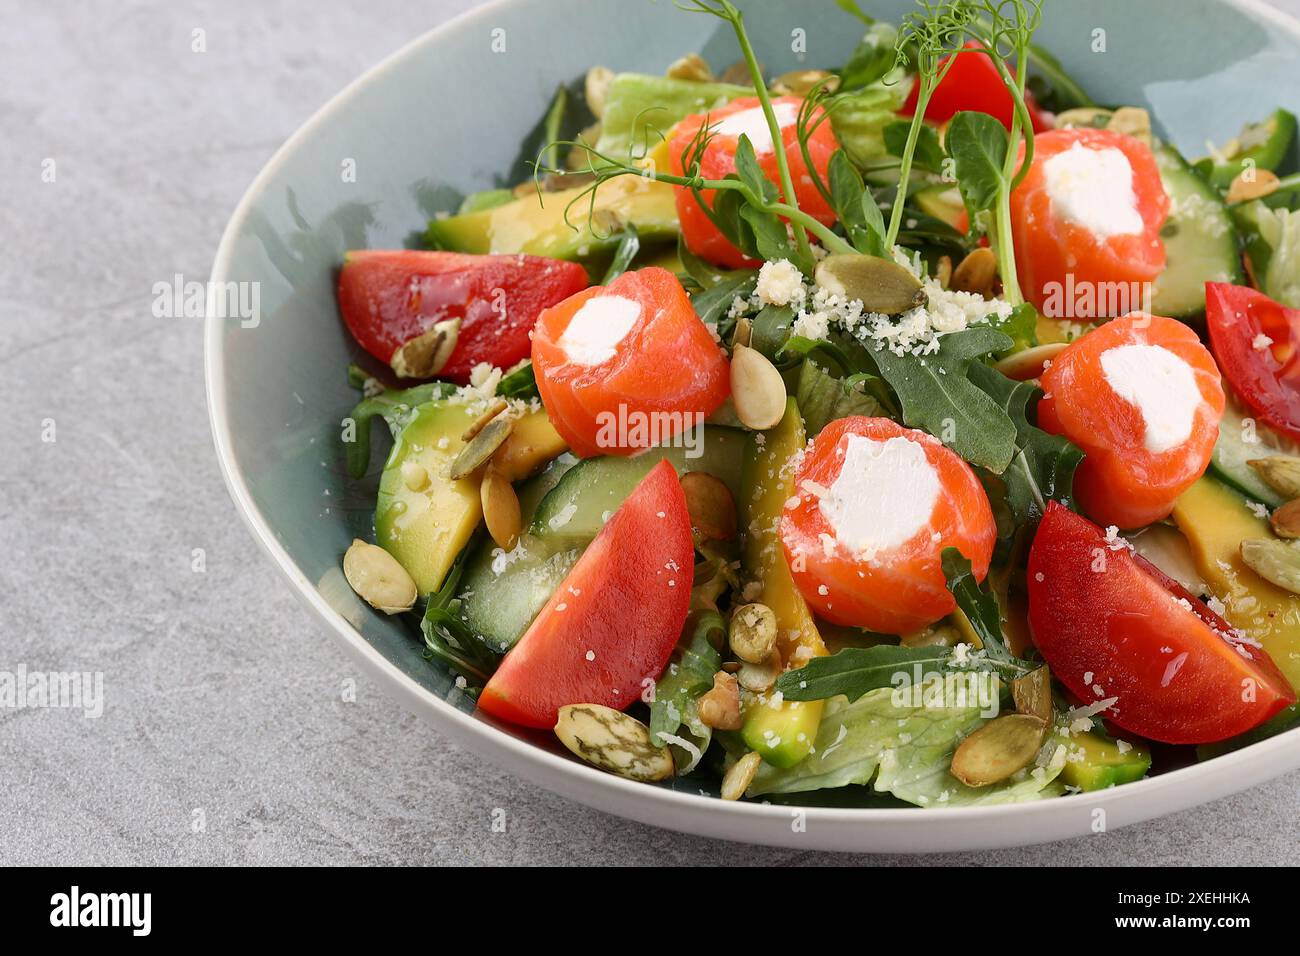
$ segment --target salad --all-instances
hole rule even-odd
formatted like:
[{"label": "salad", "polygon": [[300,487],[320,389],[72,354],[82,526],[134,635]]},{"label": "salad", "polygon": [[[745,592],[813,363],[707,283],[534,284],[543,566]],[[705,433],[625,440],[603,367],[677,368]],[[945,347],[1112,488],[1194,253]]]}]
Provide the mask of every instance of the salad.
[{"label": "salad", "polygon": [[[852,0],[840,0],[846,27],[864,35],[847,63],[770,77],[755,57],[740,9],[727,0],[682,0],[683,13],[718,17],[735,31],[739,61],[720,74],[689,53],[657,77],[594,66],[574,88],[561,88],[528,144],[540,148],[527,182],[476,193],[427,224],[426,248],[348,252],[338,277],[339,312],[359,347],[349,379],[364,393],[343,426],[349,472],[376,496],[373,541],[356,540],[341,560],[349,584],[378,611],[398,617],[487,717],[557,738],[583,762],[639,782],[682,777],[725,798],[932,807],[1021,802],[1120,785],[1277,734],[1296,723],[1300,667],[1300,175],[1295,170],[1296,117],[1281,107],[1193,161],[1162,139],[1159,118],[1129,104],[1098,105],[1035,40],[1043,0],[925,1],[899,23],[879,22]],[[394,439],[381,471],[370,447],[376,418]]]}]

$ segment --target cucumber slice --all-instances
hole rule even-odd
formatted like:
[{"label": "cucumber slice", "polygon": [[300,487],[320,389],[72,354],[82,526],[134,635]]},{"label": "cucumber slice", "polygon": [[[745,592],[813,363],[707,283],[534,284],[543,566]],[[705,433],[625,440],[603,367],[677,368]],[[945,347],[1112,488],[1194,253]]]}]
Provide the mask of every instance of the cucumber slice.
[{"label": "cucumber slice", "polygon": [[704,425],[701,454],[689,458],[685,448],[653,448],[633,457],[604,456],[585,460],[571,469],[539,505],[530,527],[531,535],[554,542],[554,547],[585,545],[600,531],[606,521],[655,464],[667,459],[681,474],[694,471],[708,472],[723,481],[736,497],[739,493],[739,479],[747,435],[742,430]]},{"label": "cucumber slice", "polygon": [[493,649],[504,652],[514,646],[581,556],[581,547],[555,551],[548,542],[524,535],[513,551],[507,553],[493,546],[490,539],[471,556],[462,579],[461,606],[462,620]]},{"label": "cucumber slice", "polygon": [[1230,400],[1225,410],[1211,461],[1211,470],[1225,482],[1252,500],[1274,508],[1285,503],[1285,499],[1261,480],[1257,473],[1248,465],[1248,461],[1282,454],[1295,455],[1300,454],[1300,446],[1256,420],[1248,427],[1245,422],[1246,415],[1241,407]]},{"label": "cucumber slice", "polygon": [[1155,314],[1180,319],[1191,324],[1201,324],[1205,309],[1204,284],[1208,281],[1240,284],[1243,279],[1237,232],[1233,221],[1217,191],[1194,171],[1175,149],[1165,144],[1157,144],[1153,150],[1171,206],[1169,217],[1161,232],[1167,255],[1167,267],[1155,282],[1152,310]]},{"label": "cucumber slice", "polygon": [[[485,536],[468,559],[459,592],[462,620],[491,647],[504,652],[516,643],[580,556],[581,548],[558,550],[551,544],[524,534],[513,551],[505,553]],[[567,452],[548,464],[544,470],[520,486],[518,493],[523,521],[529,521],[542,500],[580,460]]]}]

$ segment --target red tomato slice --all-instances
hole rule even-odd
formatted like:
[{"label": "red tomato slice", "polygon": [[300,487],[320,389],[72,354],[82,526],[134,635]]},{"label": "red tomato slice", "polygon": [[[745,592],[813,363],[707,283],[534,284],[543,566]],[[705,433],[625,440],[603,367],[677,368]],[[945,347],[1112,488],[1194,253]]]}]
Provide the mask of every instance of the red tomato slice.
[{"label": "red tomato slice", "polygon": [[1207,283],[1207,324],[1211,346],[1232,389],[1262,421],[1300,441],[1300,309],[1289,308],[1250,288],[1220,283]]},{"label": "red tomato slice", "polygon": [[532,727],[554,727],[560,706],[594,702],[622,710],[638,700],[647,681],[655,681],[666,665],[686,620],[693,581],[693,545],[685,497],[673,466],[662,461],[649,472],[609,520],[487,684],[477,703],[484,711],[509,722]]},{"label": "red tomato slice", "polygon": [[1074,695],[1087,702],[1118,698],[1103,715],[1123,729],[1150,739],[1177,744],[1207,743],[1234,737],[1264,722],[1297,700],[1293,690],[1265,652],[1241,641],[1226,622],[1123,545],[1113,548],[1100,528],[1055,502],[1049,504],[1032,546],[1028,564],[1029,614],[1033,640],[1055,675]]},{"label": "red tomato slice", "polygon": [[[1085,512],[1100,523],[1127,528],[1140,527],[1168,516],[1177,497],[1204,473],[1212,455],[1225,402],[1216,362],[1189,327],[1173,319],[1136,313],[1111,321],[1085,334],[1060,353],[1040,379],[1047,396],[1038,404],[1038,423],[1044,430],[1066,436],[1087,454],[1075,473],[1073,492]],[[1114,362],[1134,373],[1149,375],[1154,391],[1136,397],[1147,402],[1178,404],[1180,382],[1184,390],[1182,418],[1172,425],[1160,414],[1153,426],[1140,405],[1116,392],[1105,370]],[[1174,445],[1168,443],[1181,432],[1180,421],[1191,425],[1186,438]]]},{"label": "red tomato slice", "polygon": [[[1131,311],[1147,300],[1147,287],[1166,267],[1166,255],[1160,233],[1169,212],[1169,202],[1151,148],[1134,138],[1111,131],[1084,128],[1047,131],[1035,139],[1035,158],[1024,181],[1011,195],[1011,216],[1019,282],[1026,298],[1050,318],[1091,319]],[[1137,212],[1133,231],[1101,237],[1088,226],[1067,218],[1050,193],[1046,168],[1047,161],[1078,146],[1091,151],[1119,150],[1128,162]]]},{"label": "red tomato slice", "polygon": [[[650,267],[621,275],[608,286],[590,288],[541,313],[533,335],[532,358],[540,396],[557,431],[580,458],[604,454],[626,455],[665,441],[682,430],[693,427],[722,405],[729,393],[729,365],[722,350],[698,316],[677,277],[662,268]],[[618,319],[628,322],[624,336],[585,348],[582,343],[615,326]]]},{"label": "red tomato slice", "polygon": [[435,251],[397,250],[360,250],[347,253],[339,278],[338,300],[343,319],[358,343],[368,352],[388,365],[399,347],[442,321],[459,317],[462,321],[455,349],[437,377],[465,384],[474,365],[484,362],[505,369],[529,356],[529,334],[540,311],[587,287],[589,281],[585,270],[576,263],[524,255],[475,255]]},{"label": "red tomato slice", "polygon": [[[715,134],[703,156],[700,170],[705,179],[721,180],[735,171],[735,153],[741,132],[747,132],[761,168],[773,184],[780,187],[776,153],[757,97],[743,97],[709,113],[686,116],[669,134],[670,173],[683,176],[683,153],[707,119]],[[772,98],[798,207],[828,226],[836,220],[834,214],[814,182],[798,145],[797,116],[803,100],[795,96]],[[728,268],[754,267],[761,264],[746,257],[720,233],[688,189],[674,186],[681,231],[690,251],[706,260]],[[807,142],[814,169],[825,183],[830,157],[838,147],[829,119],[819,107],[812,115],[809,126],[819,124]],[[703,190],[700,197],[712,208],[714,191]]]},{"label": "red tomato slice", "polygon": [[[1009,131],[1014,113],[1014,100],[992,60],[973,40],[965,45],[970,52],[961,53],[932,95],[926,110],[926,120],[938,124],[946,123],[959,111],[972,111],[985,113],[999,120]],[[1035,133],[1052,129],[1052,124],[1034,100],[1032,94],[1026,91],[1025,100]],[[915,114],[920,93],[919,84],[914,86],[900,114],[911,117]],[[941,68],[949,62],[950,57],[941,61]]]},{"label": "red tomato slice", "polygon": [[[831,422],[818,434],[802,457],[794,481],[797,500],[788,501],[779,529],[786,557],[798,588],[816,613],[834,623],[899,635],[918,631],[952,611],[956,604],[946,586],[940,555],[946,547],[957,547],[972,563],[974,572],[981,581],[987,572],[996,537],[996,526],[986,494],[968,464],[933,437],[883,418],[850,417]],[[881,515],[865,514],[855,523],[854,505],[881,503],[896,517],[907,514],[911,499],[920,499],[927,481],[934,493],[928,514],[893,522]],[[856,525],[877,536],[878,551],[868,556],[853,540],[842,540],[836,529]],[[849,476],[861,475],[862,487],[835,487],[845,469]],[[901,477],[888,473],[889,461],[907,463]],[[917,451],[899,446],[897,442],[912,443]]]}]

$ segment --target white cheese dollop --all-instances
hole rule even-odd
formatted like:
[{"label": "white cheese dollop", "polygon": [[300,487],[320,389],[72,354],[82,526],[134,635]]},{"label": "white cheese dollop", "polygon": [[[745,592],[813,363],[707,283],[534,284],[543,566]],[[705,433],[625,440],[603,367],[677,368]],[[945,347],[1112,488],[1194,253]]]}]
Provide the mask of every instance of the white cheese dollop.
[{"label": "white cheese dollop", "polygon": [[839,475],[819,502],[819,508],[831,526],[837,540],[863,561],[901,546],[928,525],[941,490],[939,478],[921,445],[904,437],[892,437],[883,442],[853,434],[847,437],[844,462]]},{"label": "white cheese dollop", "polygon": [[641,305],[637,301],[617,295],[598,295],[585,302],[574,315],[557,342],[570,362],[590,366],[599,365],[613,357],[617,347],[632,329],[641,314]]},{"label": "white cheese dollop", "polygon": [[1044,162],[1045,181],[1055,216],[1085,228],[1100,239],[1143,232],[1144,223],[1139,211],[1133,184],[1133,171],[1126,155],[1116,148],[1092,149],[1076,142],[1070,149],[1053,156]]},{"label": "white cheese dollop", "polygon": [[[738,138],[743,134],[748,138],[756,154],[760,154],[773,151],[773,143],[771,132],[761,106],[736,112],[711,125],[714,132],[721,135]],[[773,105],[773,111],[779,127],[783,130],[797,121],[799,106],[792,103],[780,102]]]},{"label": "white cheese dollop", "polygon": [[1138,409],[1144,421],[1146,450],[1156,454],[1178,447],[1190,438],[1196,413],[1202,400],[1193,370],[1185,361],[1169,350],[1156,345],[1134,344],[1115,347],[1103,353],[1100,362],[1107,382],[1116,395]]}]

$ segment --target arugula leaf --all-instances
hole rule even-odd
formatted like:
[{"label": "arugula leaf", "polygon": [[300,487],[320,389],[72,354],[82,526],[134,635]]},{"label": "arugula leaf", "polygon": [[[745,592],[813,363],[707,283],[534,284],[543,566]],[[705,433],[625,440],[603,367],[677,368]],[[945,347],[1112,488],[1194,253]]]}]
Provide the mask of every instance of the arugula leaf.
[{"label": "arugula leaf", "polygon": [[862,253],[879,257],[886,257],[884,241],[885,227],[883,216],[871,192],[865,188],[862,178],[844,150],[838,150],[833,153],[828,165],[828,175],[832,204],[837,217],[854,247]]},{"label": "arugula leaf", "polygon": [[781,362],[785,358],[782,354],[791,338],[791,331],[795,317],[794,310],[788,306],[766,305],[751,321],[751,329],[750,346],[764,355],[774,363],[790,365],[789,361]]},{"label": "arugula leaf", "polygon": [[1000,474],[1005,471],[1016,451],[1016,428],[1006,411],[967,378],[968,370],[976,359],[1009,349],[1013,342],[1008,336],[986,325],[979,325],[939,337],[938,351],[919,357],[906,353],[900,356],[882,345],[872,354],[880,373],[898,396],[905,425],[924,429],[939,438],[965,460]]},{"label": "arugula leaf", "polygon": [[1005,185],[1003,174],[1008,149],[1007,132],[1001,122],[986,114],[970,111],[960,111],[951,119],[946,136],[947,148],[954,161],[959,188],[973,224],[978,212],[992,209]]},{"label": "arugula leaf", "polygon": [[[388,424],[394,438],[409,420],[417,406],[446,397],[455,391],[455,386],[444,382],[430,382],[402,390],[385,390],[375,395],[361,399],[348,416],[354,424],[353,440],[344,442],[347,468],[350,477],[360,480],[368,471],[371,454],[371,423],[378,416]],[[353,380],[357,377],[350,368],[348,377]],[[365,374],[357,369],[361,376]]]},{"label": "arugula leaf", "polygon": [[520,399],[525,401],[536,398],[541,399],[536,384],[535,374],[530,360],[525,360],[520,366],[502,377],[496,389],[496,395],[509,399]]},{"label": "arugula leaf", "polygon": [[460,617],[459,610],[460,601],[455,597],[468,555],[474,550],[472,540],[457,557],[438,591],[430,595],[421,623],[421,631],[425,642],[427,659],[438,659],[465,678],[467,682],[480,686],[488,680],[501,658],[475,635]]},{"label": "arugula leaf", "polygon": [[[934,173],[942,173],[946,154],[937,131],[934,127],[927,125],[920,127],[914,154],[914,163],[921,168]],[[899,121],[888,125],[882,130],[885,146],[891,155],[902,157],[906,149],[911,130],[911,121]]]},{"label": "arugula leaf", "polygon": [[883,413],[882,405],[867,389],[866,375],[854,376],[854,380],[834,377],[811,360],[803,361],[795,389],[795,397],[809,437],[815,436],[831,421],[853,416],[877,417]]},{"label": "arugula leaf", "polygon": [[661,747],[665,742],[661,736],[665,734],[685,739],[696,748],[697,754],[672,742],[674,756],[681,774],[689,773],[698,763],[711,740],[711,729],[700,721],[696,703],[700,696],[712,689],[715,675],[721,667],[721,656],[719,650],[725,638],[725,622],[716,610],[703,609],[691,612],[670,662],[656,683],[654,700],[650,707],[649,727],[653,741]]},{"label": "arugula leaf", "polygon": [[741,276],[753,276],[752,270],[725,270],[711,264],[696,256],[688,247],[683,237],[679,234],[677,244],[677,255],[687,275],[703,290],[709,289],[723,281]]},{"label": "arugula leaf", "polygon": [[847,647],[832,655],[812,659],[804,667],[783,673],[777,680],[776,689],[788,700],[801,701],[822,700],[841,695],[853,702],[869,692],[881,688],[910,684],[913,677],[944,670],[953,657],[952,649],[944,646],[919,647],[911,648],[894,645],[879,645],[865,648]]},{"label": "arugula leaf", "polygon": [[727,315],[736,297],[747,298],[752,295],[757,282],[757,272],[749,270],[743,270],[729,274],[692,296],[692,303],[701,320],[706,324],[715,326],[724,341],[729,337],[723,333],[723,328],[727,321]]},{"label": "arugula leaf", "polygon": [[1010,465],[1002,475],[1008,504],[1017,524],[1036,524],[1042,517],[1048,500],[1054,500],[1072,508],[1072,481],[1075,470],[1084,457],[1083,451],[1062,436],[1054,435],[1035,427],[1028,419],[1042,392],[1030,383],[1013,381],[992,368],[979,364],[970,366],[969,375],[972,382],[1004,408],[1015,425],[1017,451]]},{"label": "arugula leaf", "polygon": [[612,260],[600,284],[607,285],[628,270],[640,249],[640,242],[638,234],[634,226],[629,223],[624,230]]},{"label": "arugula leaf", "polygon": [[[973,573],[971,563],[957,548],[949,547],[942,552],[941,560],[947,586],[983,646],[985,657],[994,662],[1013,666],[1019,663],[1006,646],[1002,629],[1001,613],[996,598],[989,592],[981,588]],[[1034,665],[1024,664],[1021,676],[1033,669]]]},{"label": "arugula leaf", "polygon": [[1013,340],[1014,344],[1008,353],[1022,350],[1038,345],[1037,326],[1039,313],[1031,303],[1023,303],[1013,309],[1005,318],[990,314],[988,321],[991,326],[1007,335]]}]

